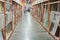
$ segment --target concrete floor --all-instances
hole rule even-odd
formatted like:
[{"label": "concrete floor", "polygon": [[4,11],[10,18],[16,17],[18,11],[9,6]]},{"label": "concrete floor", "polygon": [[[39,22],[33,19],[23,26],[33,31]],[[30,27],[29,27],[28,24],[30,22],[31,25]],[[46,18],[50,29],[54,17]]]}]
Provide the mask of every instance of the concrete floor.
[{"label": "concrete floor", "polygon": [[10,39],[11,40],[53,40],[53,39],[41,26],[38,22],[34,19],[33,18],[30,14],[31,13],[26,12],[28,13],[26,14],[22,17],[15,30],[13,34]]}]

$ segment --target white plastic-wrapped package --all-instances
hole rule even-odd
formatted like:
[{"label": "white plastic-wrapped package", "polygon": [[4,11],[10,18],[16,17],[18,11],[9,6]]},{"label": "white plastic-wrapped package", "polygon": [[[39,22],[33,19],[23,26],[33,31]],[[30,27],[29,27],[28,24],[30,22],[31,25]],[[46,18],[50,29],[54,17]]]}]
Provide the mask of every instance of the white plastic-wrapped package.
[{"label": "white plastic-wrapped package", "polygon": [[1,30],[0,33],[0,40],[3,40],[3,36]]},{"label": "white plastic-wrapped package", "polygon": [[10,12],[5,12],[7,13],[6,18],[6,27],[9,23],[10,22],[12,21],[12,13]]},{"label": "white plastic-wrapped package", "polygon": [[0,31],[3,27],[4,29],[4,14],[0,14]]}]

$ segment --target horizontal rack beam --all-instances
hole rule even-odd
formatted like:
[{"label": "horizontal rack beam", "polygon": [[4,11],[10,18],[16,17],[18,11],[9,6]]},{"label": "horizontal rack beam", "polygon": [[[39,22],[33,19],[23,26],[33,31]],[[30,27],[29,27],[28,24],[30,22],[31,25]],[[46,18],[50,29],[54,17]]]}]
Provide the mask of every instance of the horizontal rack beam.
[{"label": "horizontal rack beam", "polygon": [[57,2],[52,2],[44,4],[45,5],[51,4],[60,3],[60,1],[55,1]]}]

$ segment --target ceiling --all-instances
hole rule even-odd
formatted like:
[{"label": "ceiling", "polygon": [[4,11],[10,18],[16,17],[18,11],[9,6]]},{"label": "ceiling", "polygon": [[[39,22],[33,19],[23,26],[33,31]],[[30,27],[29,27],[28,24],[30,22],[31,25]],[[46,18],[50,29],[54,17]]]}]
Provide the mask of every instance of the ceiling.
[{"label": "ceiling", "polygon": [[26,1],[26,3],[31,2],[32,3],[36,1],[37,0],[20,0],[21,3],[25,3]]}]

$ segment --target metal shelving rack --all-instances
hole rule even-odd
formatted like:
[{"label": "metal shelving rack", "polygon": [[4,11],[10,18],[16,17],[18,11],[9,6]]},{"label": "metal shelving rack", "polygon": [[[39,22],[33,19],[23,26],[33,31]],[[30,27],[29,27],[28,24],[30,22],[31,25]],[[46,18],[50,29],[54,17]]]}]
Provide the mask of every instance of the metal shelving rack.
[{"label": "metal shelving rack", "polygon": [[[0,0],[0,2],[2,2],[3,3],[3,6],[4,8],[3,8],[4,10],[3,11],[4,18],[3,19],[4,19],[4,25],[3,26],[4,26],[4,28],[2,28],[3,29],[3,35],[4,37],[3,38],[4,40],[9,40],[16,27],[18,22],[20,22],[18,20],[20,20],[21,15],[22,16],[22,6],[20,5],[20,3],[18,3],[16,0]],[[9,27],[7,25],[9,25],[11,23],[12,26],[11,26],[12,29],[10,31],[9,33],[7,33],[7,29],[6,28]],[[12,12],[12,5],[14,5],[14,8]],[[9,6],[10,6],[10,8],[9,11],[6,10],[9,8]],[[17,9],[17,12],[16,12],[16,9]],[[12,3],[14,2],[15,4]],[[7,21],[7,19],[9,20]],[[20,0],[19,1],[20,2]],[[14,13],[13,12],[14,11]],[[10,14],[12,14],[10,15]],[[13,22],[13,21],[15,21]],[[7,3],[8,3],[8,4]],[[10,4],[10,5],[9,5]],[[7,5],[8,5],[8,6]],[[7,7],[7,8],[6,8]],[[17,13],[18,12],[18,13]],[[8,14],[9,14],[9,15]],[[17,16],[16,16],[17,15]],[[13,16],[14,16],[14,17]],[[12,22],[12,23],[11,22]]]},{"label": "metal shelving rack", "polygon": [[[51,10],[51,5],[57,4],[60,3],[60,0],[58,0],[56,1],[56,0],[52,0],[52,3],[51,0],[47,0],[45,1],[45,0],[42,0],[42,2],[38,2],[37,0],[36,2],[32,3],[32,6],[33,8],[32,8],[32,14],[34,18],[42,25],[43,28],[45,29],[55,40],[59,40],[60,35],[58,33],[59,37],[56,37],[55,34],[53,35],[53,33],[51,33],[50,29],[51,29],[51,18],[50,17],[51,17],[51,14],[53,14],[53,13],[51,13],[52,10]],[[47,18],[47,26],[45,27],[45,25],[44,24],[46,24],[44,21],[45,21],[45,16],[46,16],[45,10],[47,8],[47,11],[46,11],[48,13],[47,15],[48,15],[48,18]],[[59,13],[60,13],[60,12],[58,12],[58,10],[54,12],[54,13],[56,13],[60,15]],[[40,12],[39,11],[36,13],[36,11],[35,10],[37,10],[39,8],[40,9]],[[37,14],[40,14],[38,18]],[[59,31],[60,31],[60,27],[58,31],[60,33]],[[54,27],[52,28],[53,31]],[[57,7],[57,8],[59,8]],[[40,0],[41,1],[41,0]],[[38,7],[37,6],[38,6]],[[37,7],[37,8],[36,8]],[[59,11],[60,11],[60,10]]]}]

